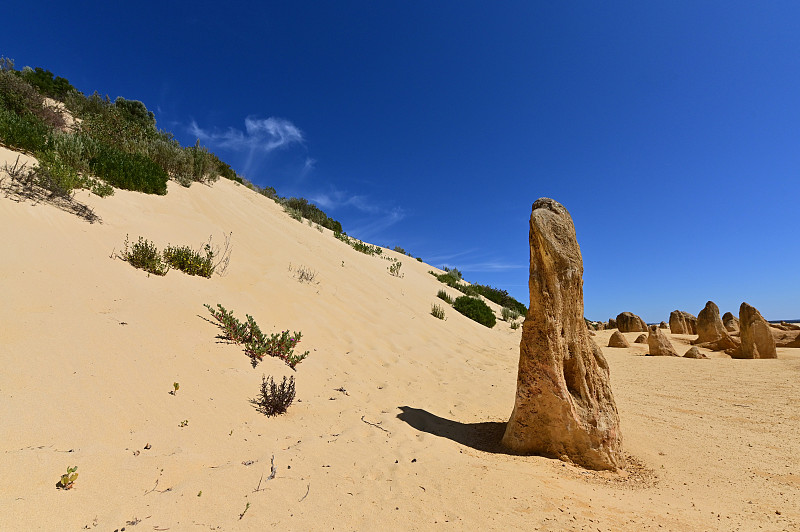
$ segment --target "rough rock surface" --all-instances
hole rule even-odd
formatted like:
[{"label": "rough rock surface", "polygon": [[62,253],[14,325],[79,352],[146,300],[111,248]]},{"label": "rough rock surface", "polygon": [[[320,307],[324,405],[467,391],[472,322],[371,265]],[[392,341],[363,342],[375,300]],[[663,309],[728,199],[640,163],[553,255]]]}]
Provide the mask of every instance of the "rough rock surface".
[{"label": "rough rock surface", "polygon": [[663,330],[653,325],[649,330],[648,341],[649,352],[648,353],[649,356],[679,356],[666,335]]},{"label": "rough rock surface", "polygon": [[784,328],[784,330],[793,330],[800,331],[800,325],[783,321],[779,322]]},{"label": "rough rock surface", "polygon": [[607,327],[605,328],[610,329],[617,328],[617,324],[615,319],[614,318],[610,318],[607,324]]},{"label": "rough rock surface", "polygon": [[662,329],[668,329],[668,326],[666,322],[662,321],[661,323],[660,321],[659,328]]},{"label": "rough rock surface", "polygon": [[616,319],[617,328],[618,328],[620,332],[647,332],[647,325],[640,317],[630,312],[623,312],[618,315]]},{"label": "rough rock surface", "polygon": [[767,323],[758,310],[745,302],[743,302],[740,307],[739,313],[741,345],[737,352],[730,355],[736,358],[756,359],[769,358],[777,358],[776,345],[768,323]]},{"label": "rough rock surface", "polygon": [[723,324],[719,313],[719,309],[714,302],[708,301],[697,317],[697,330],[698,338],[691,343],[714,350],[730,350],[735,349],[739,346],[739,342],[730,336]]},{"label": "rough rock surface", "polygon": [[730,312],[726,312],[722,317],[722,321],[725,328],[729,333],[738,333],[740,329],[739,320]]},{"label": "rough rock surface", "polygon": [[542,198],[533,203],[530,224],[530,307],[523,326],[515,404],[502,440],[504,446],[518,453],[537,454],[569,461],[588,468],[599,470],[616,469],[624,465],[618,414],[609,381],[609,369],[601,350],[589,337],[583,318],[582,259],[571,217],[564,207],[552,199]]},{"label": "rough rock surface", "polygon": [[800,347],[800,331],[785,331],[769,328],[775,341],[776,347]]},{"label": "rough rock surface", "polygon": [[609,340],[608,347],[625,348],[630,347],[629,343],[625,337],[621,332],[617,330],[612,335]]},{"label": "rough rock surface", "polygon": [[635,339],[634,343],[647,343],[648,341],[648,335],[644,333],[642,333]]},{"label": "rough rock surface", "polygon": [[709,358],[704,354],[700,352],[696,346],[692,346],[684,355],[684,358],[703,359]]},{"label": "rough rock surface", "polygon": [[672,334],[697,334],[696,330],[697,319],[695,316],[685,311],[676,310],[671,312],[669,320],[669,326]]}]

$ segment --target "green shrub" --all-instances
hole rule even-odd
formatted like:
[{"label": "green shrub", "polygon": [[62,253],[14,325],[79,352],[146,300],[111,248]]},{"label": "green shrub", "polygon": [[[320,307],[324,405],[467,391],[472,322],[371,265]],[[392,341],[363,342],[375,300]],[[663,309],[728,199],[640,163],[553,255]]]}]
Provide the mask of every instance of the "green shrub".
[{"label": "green shrub", "polygon": [[436,304],[433,304],[432,307],[431,314],[435,317],[444,321],[445,317],[444,309],[440,306]]},{"label": "green shrub", "polygon": [[382,250],[380,247],[367,244],[358,240],[351,239],[350,244],[355,250],[368,255],[382,255]]},{"label": "green shrub", "polygon": [[[328,217],[324,212],[315,205],[304,198],[293,198],[283,199],[281,203],[286,207],[299,211],[301,216],[321,225],[335,232],[342,232],[342,228],[341,223]],[[272,190],[274,197],[274,188]]]},{"label": "green shrub", "polygon": [[124,247],[120,257],[135,267],[156,275],[163,276],[169,271],[169,265],[165,264],[156,246],[151,242],[140,236],[137,243],[130,246],[127,234],[126,237]]},{"label": "green shrub", "polygon": [[519,328],[520,324],[517,322],[511,322],[510,327],[512,330],[516,330]]},{"label": "green shrub", "polygon": [[17,74],[27,82],[36,87],[40,93],[57,100],[63,101],[66,96],[71,93],[76,92],[76,90],[67,79],[59,76],[54,76],[52,72],[38,67],[31,69],[27,67]]},{"label": "green shrub", "polygon": [[302,213],[300,210],[287,206],[289,205],[284,205],[284,211],[293,219],[302,222]]},{"label": "green shrub", "polygon": [[295,397],[295,383],[293,375],[288,379],[284,376],[281,384],[277,385],[271,376],[267,379],[262,374],[262,383],[259,396],[249,401],[259,412],[267,416],[274,416],[280,414],[285,413]]},{"label": "green shrub", "polygon": [[513,321],[519,318],[520,314],[518,311],[504,307],[503,307],[501,311],[501,319],[504,321]]},{"label": "green shrub", "polygon": [[96,175],[106,180],[115,187],[129,190],[162,195],[166,194],[168,177],[166,173],[160,166],[144,155],[127,153],[108,145],[99,144],[96,154],[90,161],[90,169]]},{"label": "green shrub", "polygon": [[399,261],[394,261],[388,268],[389,273],[392,275],[396,277],[401,277],[404,275],[400,273],[400,269],[402,265],[403,264]]},{"label": "green shrub", "polygon": [[163,252],[164,261],[170,266],[190,275],[195,275],[210,278],[214,271],[214,253],[209,242],[203,247],[204,256],[199,252],[187,246],[174,246],[168,245]]},{"label": "green shrub", "polygon": [[452,305],[453,304],[453,300],[451,296],[445,291],[440,289],[437,294],[437,297]]},{"label": "green shrub", "polygon": [[294,348],[303,335],[299,332],[295,332],[291,335],[286,331],[273,334],[268,337],[264,334],[251,316],[246,314],[247,321],[243,324],[221,305],[217,303],[217,310],[213,309],[209,304],[204,305],[218,322],[218,326],[223,330],[224,338],[239,344],[244,344],[245,352],[251,359],[254,369],[265,355],[280,358],[292,369],[309,355],[308,351],[298,355],[294,353]]},{"label": "green shrub", "polygon": [[5,109],[0,109],[0,142],[8,147],[29,153],[42,152],[46,147],[47,137],[49,130],[46,124],[33,115],[29,114],[23,115],[19,115]]},{"label": "green shrub", "polygon": [[496,318],[493,312],[482,300],[467,296],[459,296],[454,302],[453,306],[457,311],[475,321],[490,328],[494,326],[496,322]]}]

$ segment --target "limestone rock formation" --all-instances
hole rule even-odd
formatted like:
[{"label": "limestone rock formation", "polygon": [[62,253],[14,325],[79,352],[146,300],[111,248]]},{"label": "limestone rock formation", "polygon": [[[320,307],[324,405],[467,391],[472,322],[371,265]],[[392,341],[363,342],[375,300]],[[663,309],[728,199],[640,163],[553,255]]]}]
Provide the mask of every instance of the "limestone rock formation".
[{"label": "limestone rock formation", "polygon": [[696,346],[692,346],[684,355],[684,358],[703,359],[709,358],[704,354],[700,352]]},{"label": "limestone rock formation", "polygon": [[618,328],[620,332],[647,332],[647,325],[640,317],[630,312],[623,312],[618,315],[616,319],[617,328]]},{"label": "limestone rock formation", "polygon": [[775,341],[776,347],[800,347],[800,331],[786,331],[770,328],[770,331]]},{"label": "limestone rock formation", "polygon": [[571,461],[587,468],[601,470],[616,469],[624,465],[618,414],[609,381],[609,368],[600,348],[590,339],[583,320],[582,259],[571,217],[564,207],[552,199],[542,198],[533,203],[530,224],[530,307],[523,326],[515,404],[502,440],[504,446],[518,453],[535,454]]},{"label": "limestone rock formation", "polygon": [[739,315],[741,342],[741,348],[730,355],[736,358],[758,359],[765,358],[777,358],[775,342],[768,324],[758,310],[745,302],[740,305]]},{"label": "limestone rock formation", "polygon": [[634,343],[647,343],[648,341],[648,335],[644,333],[641,333],[634,341]]},{"label": "limestone rock formation", "polygon": [[649,350],[648,355],[650,356],[679,356],[666,335],[663,330],[655,326],[649,328],[648,343]]},{"label": "limestone rock formation", "polygon": [[726,330],[730,333],[738,333],[740,329],[739,320],[730,312],[726,312],[722,317],[722,323]]},{"label": "limestone rock formation", "polygon": [[783,321],[779,322],[784,328],[784,330],[793,330],[800,331],[800,325],[794,323],[790,323]]},{"label": "limestone rock formation", "polygon": [[697,318],[693,315],[684,311],[676,310],[671,312],[669,320],[669,326],[672,334],[697,334]]},{"label": "limestone rock formation", "polygon": [[615,319],[614,318],[610,318],[609,320],[606,328],[609,329],[617,328],[617,324]]},{"label": "limestone rock formation", "polygon": [[621,332],[617,330],[612,335],[609,340],[608,347],[623,348],[631,347],[626,338],[622,334]]},{"label": "limestone rock formation", "polygon": [[698,343],[713,342],[718,340],[723,337],[729,336],[721,320],[718,306],[712,301],[708,301],[705,306],[698,315],[697,320],[697,329],[698,339],[692,343]]},{"label": "limestone rock formation", "polygon": [[666,322],[662,321],[661,323],[660,321],[659,328],[662,329],[668,329],[668,326]]}]

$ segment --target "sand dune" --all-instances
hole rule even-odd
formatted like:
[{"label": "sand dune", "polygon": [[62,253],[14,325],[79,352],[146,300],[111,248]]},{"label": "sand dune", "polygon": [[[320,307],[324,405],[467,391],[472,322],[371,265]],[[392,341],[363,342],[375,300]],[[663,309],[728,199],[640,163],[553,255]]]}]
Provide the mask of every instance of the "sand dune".
[{"label": "sand dune", "polygon": [[[490,330],[446,307],[446,322],[429,315],[441,283],[428,273],[430,266],[386,249],[384,255],[402,260],[402,279],[389,275],[387,260],[358,253],[325,231],[291,219],[273,202],[228,180],[209,186],[181,187],[171,182],[165,198],[123,191],[103,200],[80,192],[77,198],[91,206],[103,222],[92,224],[45,204],[19,203],[0,197],[0,281],[4,302],[0,314],[0,449],[0,530],[231,530],[516,529],[545,530],[795,530],[800,528],[800,416],[796,409],[800,388],[800,349],[778,349],[778,360],[733,360],[715,353],[710,360],[643,357],[647,346],[632,343],[638,333],[627,333],[630,349],[605,348],[631,467],[618,474],[589,472],[556,460],[508,455],[496,445],[513,406],[520,333],[501,321]],[[172,270],[166,277],[151,276],[112,256],[126,238],[146,237],[162,248],[169,243],[199,246],[211,236],[218,243],[230,232],[233,251],[227,275],[203,279]],[[278,359],[266,360],[253,370],[241,347],[220,341],[204,303],[252,315],[265,331],[302,330],[300,349],[311,353],[294,372]],[[297,399],[284,416],[265,418],[247,402],[257,393],[263,375],[297,377]],[[56,481],[73,464],[80,474],[73,490],[56,490]],[[298,282],[293,271],[302,266],[316,271],[314,283]],[[679,353],[688,350],[690,336],[671,337]],[[599,331],[595,340],[605,346],[611,331]],[[181,384],[177,395],[169,395],[173,381]],[[269,481],[272,460],[277,474]]]}]

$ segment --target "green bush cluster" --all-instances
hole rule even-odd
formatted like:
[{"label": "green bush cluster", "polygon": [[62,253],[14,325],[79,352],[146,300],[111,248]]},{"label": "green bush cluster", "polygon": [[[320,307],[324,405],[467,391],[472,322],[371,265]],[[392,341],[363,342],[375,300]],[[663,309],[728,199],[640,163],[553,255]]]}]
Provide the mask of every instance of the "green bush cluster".
[{"label": "green bush cluster", "polygon": [[[298,198],[293,197],[289,198],[282,198],[280,201],[286,210],[291,209],[300,213],[301,216],[335,232],[342,233],[342,228],[341,223],[329,217],[315,205],[304,198]],[[272,188],[272,197],[275,197],[275,192]]]},{"label": "green bush cluster", "polygon": [[368,244],[356,239],[349,237],[346,233],[338,231],[334,231],[334,237],[349,245],[357,251],[371,256],[376,255],[382,255],[382,248]]},{"label": "green bush cluster", "polygon": [[437,294],[437,297],[452,305],[453,304],[453,300],[451,296],[444,290],[440,289]]},{"label": "green bush cluster", "polygon": [[204,255],[188,246],[174,246],[168,245],[163,252],[164,261],[172,267],[190,275],[195,275],[210,278],[215,269],[214,261],[215,255],[210,243],[206,243],[203,249]]},{"label": "green bush cluster", "polygon": [[480,295],[491,301],[509,309],[519,315],[524,315],[528,312],[526,306],[509,295],[507,291],[480,284],[467,284],[463,281],[461,272],[455,268],[451,269],[444,267],[445,273],[439,274],[433,271],[429,272],[441,282],[459,291],[468,296],[475,297]]},{"label": "green bush cluster", "polygon": [[159,252],[154,244],[140,236],[137,243],[130,245],[127,234],[124,247],[120,257],[135,267],[159,275],[165,275],[171,267],[190,275],[196,275],[209,278],[221,264],[223,271],[227,266],[231,250],[229,240],[226,239],[225,249],[220,253],[219,247],[212,246],[211,239],[204,245],[202,253],[187,246],[176,246],[168,245],[164,252]]},{"label": "green bush cluster", "polygon": [[165,264],[162,255],[154,244],[140,236],[137,242],[130,247],[128,237],[126,236],[124,247],[120,257],[136,268],[144,270],[155,275],[164,276],[169,270],[169,265]]},{"label": "green bush cluster", "polygon": [[454,302],[453,306],[455,310],[475,321],[490,328],[496,324],[496,317],[490,308],[480,299],[467,296],[459,296]]},{"label": "green bush cluster", "polygon": [[222,329],[224,338],[238,344],[243,344],[247,355],[251,358],[251,363],[255,368],[265,355],[280,358],[292,369],[309,355],[308,351],[298,355],[293,352],[302,335],[299,331],[290,335],[288,330],[268,336],[265,335],[252,317],[246,314],[247,321],[242,323],[219,303],[216,310],[209,305],[204,305],[218,322],[218,326]]},{"label": "green bush cluster", "polygon": [[167,194],[167,187],[168,175],[162,168],[146,156],[136,153],[127,153],[110,146],[101,144],[96,153],[89,161],[90,170],[99,177],[104,179],[117,188],[153,194],[163,195]]},{"label": "green bush cluster", "polygon": [[444,309],[440,306],[436,304],[432,305],[431,313],[433,316],[439,319],[444,320],[445,318],[445,314]]}]

